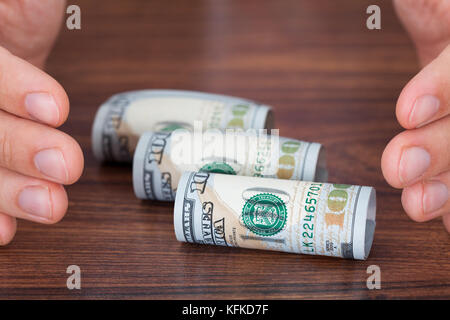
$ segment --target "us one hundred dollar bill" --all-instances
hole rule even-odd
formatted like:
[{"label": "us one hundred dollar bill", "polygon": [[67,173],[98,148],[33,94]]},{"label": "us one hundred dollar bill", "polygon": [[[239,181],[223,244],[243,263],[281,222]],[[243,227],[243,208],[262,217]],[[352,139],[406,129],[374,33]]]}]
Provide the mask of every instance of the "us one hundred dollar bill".
[{"label": "us one hundred dollar bill", "polygon": [[173,201],[180,177],[184,171],[198,171],[259,177],[311,181],[327,181],[326,157],[324,148],[318,143],[307,142],[271,135],[248,132],[220,131],[205,132],[197,134],[184,130],[177,130],[173,132],[147,132],[141,136],[135,154],[133,162],[133,184],[135,193],[138,198],[166,201]]},{"label": "us one hundred dollar bill", "polygon": [[174,225],[176,237],[179,241],[195,243],[280,251],[303,254],[320,255],[363,260],[367,258],[371,248],[375,230],[376,198],[375,191],[373,187],[273,179],[263,179],[251,177],[226,175],[203,172],[186,172],[181,177],[177,191],[174,209]]},{"label": "us one hundred dollar bill", "polygon": [[273,120],[271,107],[248,100],[229,96],[190,91],[170,90],[142,90],[121,93],[114,95],[99,107],[94,121],[92,133],[92,143],[94,155],[100,160],[122,162],[131,162],[138,139],[145,131],[164,131],[168,132],[181,128],[192,130],[195,122],[200,121],[204,130],[214,128],[271,129]]}]

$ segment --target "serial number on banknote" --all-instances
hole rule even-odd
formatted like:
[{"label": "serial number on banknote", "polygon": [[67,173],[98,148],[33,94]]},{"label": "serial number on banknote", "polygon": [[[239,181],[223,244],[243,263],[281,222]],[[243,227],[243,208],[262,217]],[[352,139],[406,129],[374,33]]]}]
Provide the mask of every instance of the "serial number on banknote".
[{"label": "serial number on banknote", "polygon": [[305,202],[304,209],[306,213],[302,218],[302,235],[305,240],[302,243],[303,251],[309,253],[314,253],[313,238],[314,240],[314,222],[315,214],[317,210],[317,205],[321,189],[323,184],[319,183],[311,183],[307,191]]}]

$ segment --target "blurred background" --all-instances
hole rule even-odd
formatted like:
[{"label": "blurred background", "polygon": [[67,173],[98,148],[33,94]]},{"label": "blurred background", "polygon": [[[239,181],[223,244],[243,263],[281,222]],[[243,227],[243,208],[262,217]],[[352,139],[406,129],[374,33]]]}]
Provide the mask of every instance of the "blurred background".
[{"label": "blurred background", "polygon": [[[274,106],[276,126],[281,135],[325,143],[331,155],[345,157],[346,166],[335,167],[330,161],[331,180],[353,183],[370,184],[382,180],[379,161],[384,145],[400,128],[394,121],[395,102],[401,89],[418,70],[414,50],[396,17],[390,1],[380,1],[382,16],[382,30],[370,30],[366,29],[367,9],[371,1],[300,1],[296,0],[270,1],[126,1],[115,0],[106,2],[71,1],[80,6],[82,14],[82,30],[71,30],[65,28],[49,60],[48,70],[66,87],[73,107],[84,112],[72,112],[69,125],[71,131],[88,138],[86,134],[98,105],[111,95],[121,91],[145,88],[167,88],[195,90],[234,95],[256,100]],[[365,165],[366,182],[352,175],[353,168]],[[89,157],[89,139],[81,139]]]}]

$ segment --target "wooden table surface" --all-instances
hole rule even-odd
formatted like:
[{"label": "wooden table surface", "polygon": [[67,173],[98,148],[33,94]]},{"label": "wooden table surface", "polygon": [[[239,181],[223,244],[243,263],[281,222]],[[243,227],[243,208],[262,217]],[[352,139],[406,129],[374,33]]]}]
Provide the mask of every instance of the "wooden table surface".
[{"label": "wooden table surface", "polygon": [[[81,1],[70,1],[81,6],[81,30],[69,30],[64,27],[49,59],[47,69],[67,90],[71,103],[71,114],[63,130],[74,136],[83,148],[86,162],[84,173],[79,182],[67,188],[70,201],[68,213],[60,223],[50,227],[20,220],[15,240],[8,246],[0,249],[0,298],[22,299],[73,298],[227,299],[304,298],[450,298],[450,238],[440,221],[418,224],[408,219],[401,206],[400,191],[392,188],[384,181],[380,167],[381,154],[388,141],[401,130],[395,119],[395,103],[401,89],[418,70],[414,48],[397,19],[389,1],[377,1],[381,8],[382,30],[366,29],[366,9],[373,1],[350,0],[192,1]],[[131,168],[127,166],[103,165],[95,160],[91,151],[90,132],[96,108],[113,93],[144,88],[167,88],[197,90],[245,97],[273,105],[279,135],[323,143],[327,149],[330,181],[373,186],[377,189],[377,226],[372,251],[367,262],[243,249],[183,244],[175,240],[172,221],[172,204],[139,201],[135,198],[132,187]],[[368,290],[366,285],[368,265],[378,265],[381,269],[381,290]],[[81,267],[81,290],[68,290],[66,269],[70,264]]]}]

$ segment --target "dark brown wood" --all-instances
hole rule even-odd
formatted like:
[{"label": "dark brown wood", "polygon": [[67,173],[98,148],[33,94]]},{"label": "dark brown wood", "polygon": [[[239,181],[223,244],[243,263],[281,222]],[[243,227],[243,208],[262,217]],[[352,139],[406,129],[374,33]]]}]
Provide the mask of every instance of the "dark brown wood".
[{"label": "dark brown wood", "polygon": [[[64,220],[50,227],[20,220],[16,237],[10,245],[0,249],[0,298],[97,298],[173,298],[177,299],[210,298],[450,298],[450,239],[440,221],[420,224],[410,221],[402,209],[399,191],[389,187],[382,177],[380,162],[382,151],[389,140],[401,131],[394,114],[396,100],[402,88],[418,70],[414,49],[388,1],[381,2],[382,30],[370,31],[365,27],[366,7],[374,1],[358,0],[274,1],[117,1],[81,1],[70,1],[81,6],[83,30],[71,31],[64,28],[48,62],[48,70],[67,90],[71,103],[71,115],[63,129],[78,140],[85,153],[86,167],[81,180],[68,188],[70,207]],[[330,181],[375,186],[378,195],[377,227],[373,249],[368,260],[363,262],[320,257],[241,249],[182,244],[176,241],[173,230],[171,204],[138,201],[133,194],[130,168],[126,166],[102,165],[93,158],[90,140],[91,126],[96,109],[110,94],[140,88],[168,88],[196,90],[240,96],[260,101],[274,106],[277,126],[281,135],[323,143],[327,147]],[[82,290],[66,289],[66,267],[73,264],[80,265],[82,273]],[[382,289],[370,291],[366,286],[366,268],[373,264],[380,266],[382,274]]]}]

